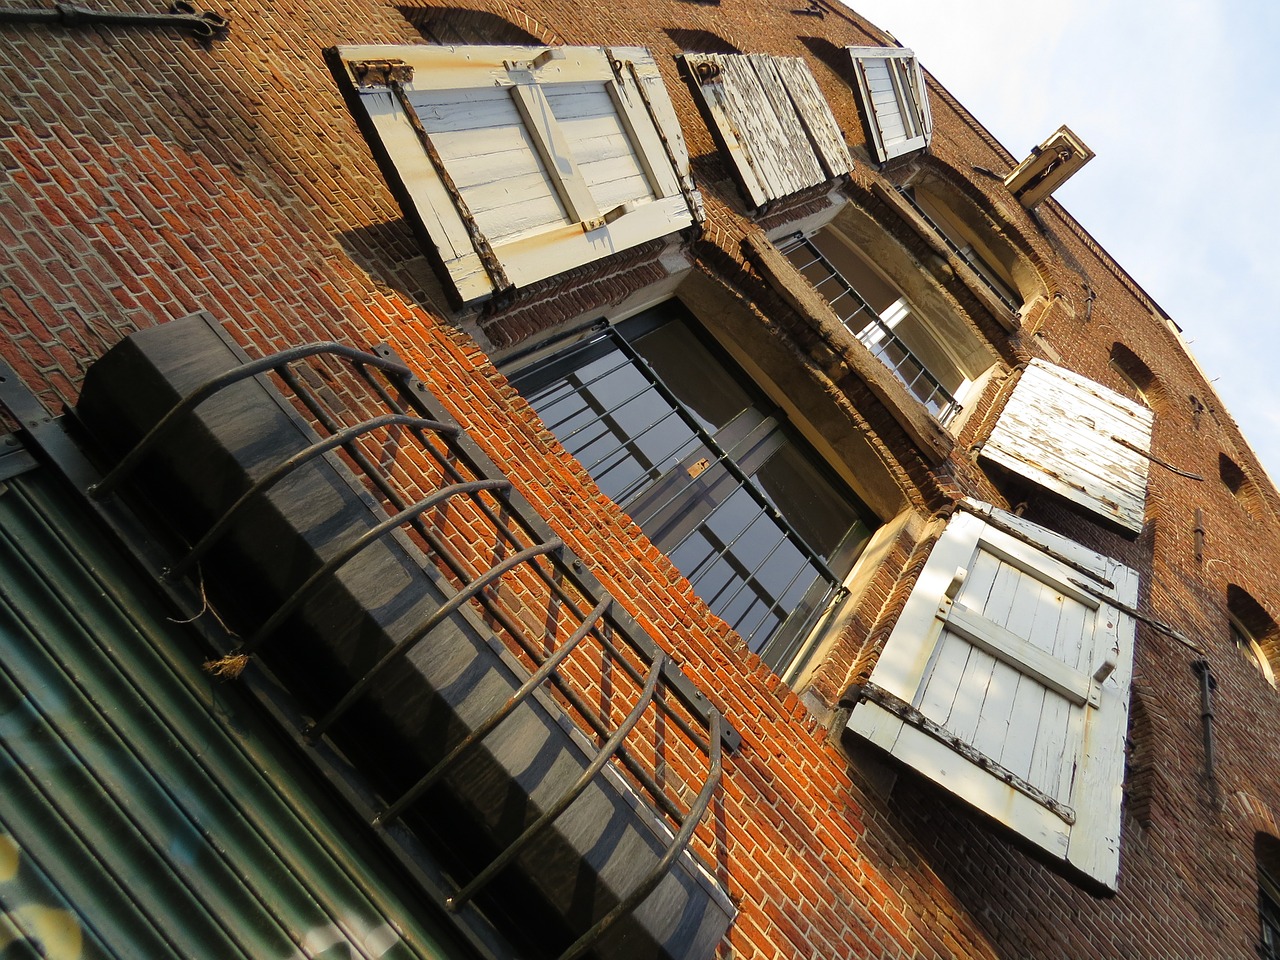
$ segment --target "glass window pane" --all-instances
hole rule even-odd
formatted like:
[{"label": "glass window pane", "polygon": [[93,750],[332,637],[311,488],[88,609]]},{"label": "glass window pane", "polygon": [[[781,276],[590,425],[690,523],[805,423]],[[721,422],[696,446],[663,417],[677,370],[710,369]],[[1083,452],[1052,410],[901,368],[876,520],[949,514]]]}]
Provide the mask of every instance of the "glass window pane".
[{"label": "glass window pane", "polygon": [[[654,543],[668,555],[711,609],[739,631],[754,651],[793,650],[871,534],[864,506],[830,475],[815,453],[796,436],[745,376],[705,343],[676,305],[644,313],[621,327],[624,344],[615,330],[588,344],[575,346],[512,378],[554,433],[585,466],[607,494],[627,510]],[[628,356],[628,343],[643,360]]]}]

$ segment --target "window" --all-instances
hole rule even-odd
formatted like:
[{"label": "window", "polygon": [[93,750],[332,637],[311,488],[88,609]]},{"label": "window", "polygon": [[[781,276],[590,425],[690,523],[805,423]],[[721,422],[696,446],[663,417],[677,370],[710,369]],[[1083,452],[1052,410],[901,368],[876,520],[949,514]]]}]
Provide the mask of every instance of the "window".
[{"label": "window", "polygon": [[849,173],[853,166],[839,126],[802,58],[706,53],[688,53],[679,58],[715,140],[731,164],[745,199],[753,208]]},{"label": "window", "polygon": [[1234,585],[1229,585],[1227,591],[1228,632],[1235,647],[1248,662],[1274,687],[1276,683],[1271,657],[1280,636],[1280,629],[1262,606],[1244,590]]},{"label": "window", "polygon": [[781,250],[827,301],[845,326],[875,355],[942,424],[955,419],[978,376],[992,364],[990,356],[976,346],[975,337],[947,329],[921,315],[856,245],[848,241],[838,228],[828,227],[809,237],[798,233],[780,243]]},{"label": "window", "polygon": [[1247,475],[1242,467],[1224,453],[1219,454],[1220,479],[1234,497],[1249,513],[1257,515],[1263,512],[1263,498],[1251,478]]},{"label": "window", "polygon": [[1259,954],[1264,960],[1280,960],[1280,842],[1270,836],[1259,834],[1255,841],[1258,889],[1258,908],[1260,924],[1260,935]]},{"label": "window", "polygon": [[1133,655],[1134,621],[1121,610],[1137,602],[1137,572],[1040,526],[971,500],[955,514],[934,546],[850,716],[848,727],[1100,885],[1115,890],[1118,875],[1124,750]]},{"label": "window", "polygon": [[949,249],[974,271],[980,282],[1010,310],[1016,313],[1023,302],[1012,274],[1005,266],[989,242],[973,229],[939,193],[926,185],[901,187],[901,192],[943,240]]},{"label": "window", "polygon": [[520,287],[685,228],[702,219],[701,198],[693,188],[682,134],[652,56],[642,48],[522,47],[510,46],[442,47],[418,45],[340,47],[327,52],[332,68],[426,252],[438,263],[458,304],[473,303],[510,288]]},{"label": "window", "polygon": [[983,457],[1134,533],[1141,532],[1144,520],[1152,424],[1152,410],[1072,371],[1035,359],[1026,367],[982,450]]},{"label": "window", "polygon": [[1111,349],[1109,364],[1125,384],[1130,387],[1144,404],[1154,409],[1164,398],[1163,388],[1153,372],[1136,354],[1122,343],[1114,342]]},{"label": "window", "polygon": [[873,155],[881,162],[927,147],[931,139],[932,122],[923,72],[913,52],[909,49],[873,47],[848,47],[848,52],[853,61],[856,87],[868,129]]},{"label": "window", "polygon": [[877,522],[782,416],[727,359],[701,338],[695,321],[676,303],[667,303],[513,375],[513,382],[569,451],[586,467],[603,491],[629,513],[654,544],[667,553],[703,600],[776,670],[784,670],[840,592],[842,582]]}]

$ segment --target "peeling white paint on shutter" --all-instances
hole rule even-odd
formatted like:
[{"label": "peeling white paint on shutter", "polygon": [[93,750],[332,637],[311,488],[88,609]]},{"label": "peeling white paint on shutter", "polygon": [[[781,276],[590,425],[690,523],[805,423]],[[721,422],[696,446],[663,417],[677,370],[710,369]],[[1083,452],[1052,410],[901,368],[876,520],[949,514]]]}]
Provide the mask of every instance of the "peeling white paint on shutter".
[{"label": "peeling white paint on shutter", "polygon": [[[385,176],[402,190],[405,214],[424,234],[461,303],[472,303],[494,294],[503,280],[519,287],[690,226],[702,217],[701,200],[694,188],[683,136],[651,55],[643,49],[411,46],[348,46],[335,49],[367,136],[377,145]],[[400,86],[453,185],[453,191],[429,155],[399,99],[384,83],[359,84],[353,62],[395,61],[413,76]],[[490,249],[502,273],[499,277],[485,259]]]},{"label": "peeling white paint on shutter", "polygon": [[1133,620],[1091,592],[1074,587],[1072,580],[1092,580],[1088,586],[1129,607],[1137,599],[1137,572],[1039,526],[983,505],[973,506],[1046,548],[1053,554],[1006,533],[972,512],[956,513],[935,546],[872,673],[863,700],[854,707],[848,727],[1097,882],[1114,890],[1118,879],[1120,810],[1134,635]]},{"label": "peeling white paint on shutter", "polygon": [[997,423],[982,449],[982,456],[1136,533],[1143,527],[1153,415],[1148,408],[1078,374],[1039,360],[1033,360],[1023,373]]},{"label": "peeling white paint on shutter", "polygon": [[681,58],[696,90],[713,136],[731,161],[748,202],[755,207],[848,173],[853,165],[836,120],[803,59],[749,55],[686,54]]},{"label": "peeling white paint on shutter", "polygon": [[932,121],[923,72],[913,52],[909,49],[878,47],[848,47],[852,59],[856,81],[856,89],[872,135],[872,152],[882,162],[928,146],[932,132]]}]

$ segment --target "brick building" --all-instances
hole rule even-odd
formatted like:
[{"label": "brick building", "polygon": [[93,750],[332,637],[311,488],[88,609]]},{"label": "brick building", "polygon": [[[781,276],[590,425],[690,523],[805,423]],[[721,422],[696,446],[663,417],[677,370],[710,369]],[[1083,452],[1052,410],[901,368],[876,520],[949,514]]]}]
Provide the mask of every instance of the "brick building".
[{"label": "brick building", "polygon": [[250,0],[218,11],[0,8],[0,292],[5,335],[0,372],[0,757],[0,947],[20,956],[617,957],[1280,957],[1280,738],[1270,732],[1280,645],[1280,501],[1169,318],[1051,195],[1093,155],[1065,126],[1028,155],[1012,155],[895,41],[842,6],[683,1],[585,7],[532,0],[445,4]]}]

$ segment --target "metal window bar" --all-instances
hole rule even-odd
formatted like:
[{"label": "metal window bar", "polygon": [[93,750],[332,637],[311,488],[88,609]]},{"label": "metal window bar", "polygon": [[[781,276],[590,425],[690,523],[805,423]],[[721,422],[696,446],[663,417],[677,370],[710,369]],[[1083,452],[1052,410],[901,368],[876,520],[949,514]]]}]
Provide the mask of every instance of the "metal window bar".
[{"label": "metal window bar", "polygon": [[645,359],[614,329],[610,328],[606,333],[631,360],[667,403],[679,411],[683,420],[714,455],[715,461],[723,464],[725,468],[752,497],[765,513],[777,523],[794,545],[825,578],[837,584],[841,581],[827,565],[825,559],[810,547],[754,480],[746,474],[716,440],[665,385]]},{"label": "metal window bar", "polygon": [[[680,417],[693,434],[714,456],[713,462],[722,466],[752,498],[759,507],[762,514],[768,516],[777,527],[784,538],[803,556],[814,573],[828,585],[828,596],[842,589],[842,581],[828,566],[824,558],[810,547],[754,480],[740,468],[732,456],[664,384],[648,363],[626,340],[619,332],[611,327],[602,332],[601,337],[608,337],[648,382],[652,388]],[[825,610],[817,607],[807,621],[796,628],[806,633],[814,628]],[[748,579],[754,579],[754,575],[767,561],[761,561],[748,571]],[[656,509],[661,510],[683,491],[679,489],[672,498]],[[595,338],[582,345],[583,350],[600,338]],[[758,624],[747,639],[752,639],[759,628]]]},{"label": "metal window bar", "polygon": [[[357,539],[324,565],[326,576],[369,543],[407,523],[426,541],[436,560],[464,585],[454,598],[383,657],[311,731],[317,737],[366,689],[371,678],[451,612],[472,601],[478,602],[538,666],[516,695],[522,699],[548,678],[587,728],[610,749],[592,765],[594,773],[615,758],[662,812],[680,826],[676,838],[641,891],[637,889],[570,949],[581,952],[597,939],[622,908],[632,909],[652,890],[690,840],[720,779],[722,746],[737,749],[738,733],[723,723],[718,712],[625,613],[616,609],[600,584],[588,575],[505,480],[495,479],[496,469],[455,424],[427,408],[429,393],[387,346],[372,355],[328,342],[299,347],[244,364],[201,385],[171,409],[90,492],[96,498],[110,497],[179,421],[219,390],[249,378],[275,373],[329,436],[289,459],[289,465],[273,469],[255,485],[260,494],[292,470],[315,457],[341,449],[398,512]],[[622,743],[627,731],[650,706],[682,732],[689,746],[707,758],[708,772],[697,801],[685,811]],[[564,657],[587,635],[599,642],[602,665],[619,668],[635,682],[656,688],[658,680],[698,725],[649,688],[623,727],[608,728],[608,724],[558,670]],[[517,620],[485,590],[504,573],[522,564],[536,572],[558,604],[581,624],[568,643],[551,652],[529,640]],[[418,518],[430,505],[456,495],[472,500],[499,539],[518,551],[476,578],[443,540]],[[410,506],[355,441],[379,427],[407,427],[450,484]],[[290,364],[319,354],[345,360],[392,414],[344,428],[290,368]],[[430,785],[434,770],[378,819],[383,824]],[[293,608],[323,577],[311,577],[285,604]],[[219,536],[229,519],[225,516],[216,521],[195,547]],[[261,643],[279,621],[279,609],[250,643]],[[533,560],[545,556],[551,571]],[[503,715],[491,720],[490,730],[500,722]],[[584,611],[579,596],[593,606]],[[631,660],[647,665],[643,672]],[[497,510],[481,494],[498,503]],[[239,510],[239,499],[228,512]]]},{"label": "metal window bar", "polygon": [[[781,242],[779,249],[803,273],[815,266],[824,272],[823,276],[810,284],[826,299],[842,322],[911,392],[944,426],[960,411],[961,406],[952,395],[881,318],[862,296],[805,235],[798,233]],[[838,304],[846,297],[855,305],[851,310]],[[838,291],[834,296],[823,287],[829,283]],[[812,258],[806,261],[793,255],[800,251]]]},{"label": "metal window bar", "polygon": [[1014,313],[1018,312],[1021,305],[1004,285],[993,280],[988,274],[989,268],[970,247],[963,247],[950,237],[924,209],[914,196],[914,192],[909,186],[898,186],[897,191],[928,224],[947,247],[970,267],[986,288]]}]

